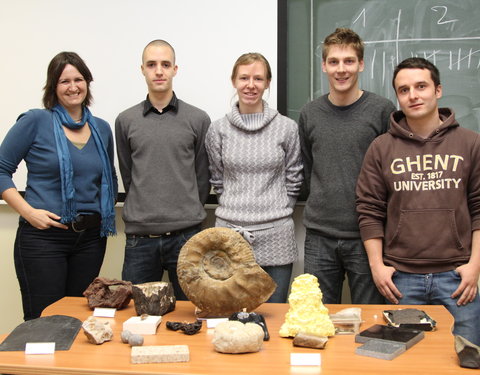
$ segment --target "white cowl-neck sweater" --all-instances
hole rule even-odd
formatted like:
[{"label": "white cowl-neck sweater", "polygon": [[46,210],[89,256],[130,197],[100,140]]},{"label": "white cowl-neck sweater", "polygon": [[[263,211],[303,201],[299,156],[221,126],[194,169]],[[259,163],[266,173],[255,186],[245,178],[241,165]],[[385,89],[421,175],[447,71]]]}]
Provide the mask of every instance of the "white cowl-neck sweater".
[{"label": "white cowl-neck sweater", "polygon": [[[290,220],[303,179],[298,127],[294,121],[280,114],[264,101],[264,109],[262,113],[244,115],[239,113],[238,104],[234,105],[231,112],[222,118],[212,123],[206,135],[206,147],[210,162],[211,182],[220,202],[215,215],[224,221],[241,226],[253,226],[285,219]],[[289,234],[283,249],[274,250],[263,237],[273,230],[266,230],[255,232],[254,253],[260,265],[273,265],[286,264],[296,260],[297,252],[294,236],[293,220],[288,225],[289,229],[281,231]]]}]

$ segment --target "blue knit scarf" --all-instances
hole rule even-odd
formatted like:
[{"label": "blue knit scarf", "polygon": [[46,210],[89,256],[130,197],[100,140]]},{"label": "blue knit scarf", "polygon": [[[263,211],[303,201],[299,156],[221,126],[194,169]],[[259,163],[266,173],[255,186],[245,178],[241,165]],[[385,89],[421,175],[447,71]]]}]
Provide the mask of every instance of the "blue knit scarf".
[{"label": "blue knit scarf", "polygon": [[63,207],[60,222],[65,223],[74,221],[77,214],[75,195],[75,187],[73,181],[73,167],[66,137],[62,125],[66,126],[70,129],[80,129],[88,122],[93,138],[102,161],[103,170],[102,173],[100,197],[100,205],[102,221],[101,228],[101,236],[105,237],[116,233],[115,222],[113,182],[111,166],[108,154],[105,146],[100,136],[96,122],[88,107],[83,107],[82,120],[78,123],[75,122],[63,106],[58,104],[52,108],[53,114],[54,132],[58,157],[60,166],[61,186]]}]

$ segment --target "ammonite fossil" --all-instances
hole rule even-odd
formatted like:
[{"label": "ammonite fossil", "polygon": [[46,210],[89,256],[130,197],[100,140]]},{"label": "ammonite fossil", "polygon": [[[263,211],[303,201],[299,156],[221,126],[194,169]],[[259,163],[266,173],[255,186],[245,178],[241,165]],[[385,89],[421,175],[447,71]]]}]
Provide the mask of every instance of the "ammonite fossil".
[{"label": "ammonite fossil", "polygon": [[203,316],[228,316],[243,309],[251,311],[267,300],[275,290],[276,284],[268,274],[256,263],[251,246],[241,235],[229,228],[217,227],[204,230],[191,238],[183,247],[180,252],[177,268],[178,280],[185,294],[201,311]]}]

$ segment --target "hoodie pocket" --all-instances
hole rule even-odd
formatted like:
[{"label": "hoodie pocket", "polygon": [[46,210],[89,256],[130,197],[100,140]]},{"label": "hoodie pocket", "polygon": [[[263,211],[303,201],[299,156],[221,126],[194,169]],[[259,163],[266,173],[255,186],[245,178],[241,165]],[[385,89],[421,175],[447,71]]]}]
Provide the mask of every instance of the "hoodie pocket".
[{"label": "hoodie pocket", "polygon": [[401,210],[400,220],[393,236],[387,246],[388,255],[399,259],[432,260],[440,262],[457,257],[464,251],[464,247],[461,242],[458,232],[455,219],[455,211],[452,209],[428,209],[426,210]]}]

